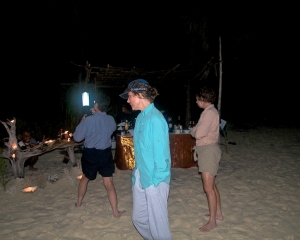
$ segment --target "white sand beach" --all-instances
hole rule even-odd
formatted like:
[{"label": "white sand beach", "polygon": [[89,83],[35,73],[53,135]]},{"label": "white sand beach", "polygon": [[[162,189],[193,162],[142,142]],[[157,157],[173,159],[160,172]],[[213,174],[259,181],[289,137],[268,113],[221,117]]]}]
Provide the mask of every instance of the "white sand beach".
[{"label": "white sand beach", "polygon": [[[259,126],[255,128],[243,129],[230,129],[228,133],[228,140],[237,144],[228,146],[228,154],[225,150],[224,138],[221,139],[223,153],[216,182],[221,195],[222,207],[224,221],[217,221],[217,228],[207,233],[199,232],[198,227],[206,223],[207,219],[204,215],[208,213],[207,200],[202,187],[202,183],[196,167],[184,169],[180,168],[172,168],[172,173],[168,205],[171,232],[174,240],[219,239],[258,239],[271,240],[278,239],[295,240],[300,238],[300,128],[290,127],[282,127],[278,128]],[[71,167],[71,163],[65,164],[60,150],[55,150],[40,156],[36,166],[40,170],[34,173],[26,168],[24,179],[14,179],[9,165],[8,174],[10,178],[6,192],[0,185],[0,207],[1,211],[0,226],[0,240],[15,239],[52,239],[66,239],[79,240],[83,239],[136,240],[142,239],[131,222],[132,203],[131,182],[131,170],[115,170],[114,181],[117,192],[119,210],[128,210],[119,220],[113,217],[105,189],[100,176],[95,180],[90,182],[81,208],[75,208],[74,204],[77,198],[78,175],[81,168]],[[25,193],[20,190],[27,185],[39,186],[34,193]],[[53,183],[45,179],[56,174],[59,179]],[[81,156],[79,152],[74,154],[79,162]]]}]

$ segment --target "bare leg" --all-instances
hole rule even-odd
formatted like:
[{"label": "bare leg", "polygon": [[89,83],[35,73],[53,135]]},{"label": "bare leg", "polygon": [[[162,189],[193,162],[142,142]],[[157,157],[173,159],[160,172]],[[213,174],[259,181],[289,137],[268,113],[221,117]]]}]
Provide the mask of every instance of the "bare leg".
[{"label": "bare leg", "polygon": [[[216,218],[217,220],[222,221],[223,221],[223,217],[221,209],[221,204],[220,195],[217,187],[215,183],[214,188],[214,190],[216,194],[217,202]],[[209,212],[208,214],[205,214],[205,216],[210,217],[210,216]]]},{"label": "bare leg", "polygon": [[103,183],[107,191],[109,201],[112,208],[113,214],[116,218],[120,217],[127,211],[125,210],[120,212],[117,207],[117,196],[113,182],[113,178],[111,177],[103,177]]},{"label": "bare leg", "polygon": [[29,170],[33,171],[37,171],[39,169],[34,167],[34,166],[38,160],[38,156],[34,156],[30,158],[29,163]]},{"label": "bare leg", "polygon": [[217,227],[216,221],[217,203],[217,198],[215,190],[215,176],[213,176],[208,172],[205,172],[201,173],[204,190],[206,194],[208,202],[209,212],[209,219],[208,223],[198,229],[202,232],[208,232]]},{"label": "bare leg", "polygon": [[89,179],[83,174],[81,179],[80,180],[78,188],[78,198],[76,204],[75,202],[75,207],[80,207],[82,203],[84,197],[87,190],[87,186],[89,181]]}]

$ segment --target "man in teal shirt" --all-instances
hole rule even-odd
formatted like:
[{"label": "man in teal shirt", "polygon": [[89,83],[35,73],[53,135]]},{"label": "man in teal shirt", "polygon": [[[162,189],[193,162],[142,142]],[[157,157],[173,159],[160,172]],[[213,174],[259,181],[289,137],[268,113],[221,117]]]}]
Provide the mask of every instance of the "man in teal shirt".
[{"label": "man in teal shirt", "polygon": [[137,117],[134,130],[134,135],[133,139],[135,156],[135,167],[132,174],[133,207],[132,220],[135,227],[144,239],[163,240],[172,240],[169,226],[167,201],[168,201],[170,179],[171,173],[171,160],[168,127],[167,123],[161,112],[155,107],[153,102],[158,93],[156,88],[150,86],[146,80],[142,79],[138,79],[129,83],[127,88],[124,93],[120,95],[123,98],[131,105],[133,111],[137,110],[141,111]]}]

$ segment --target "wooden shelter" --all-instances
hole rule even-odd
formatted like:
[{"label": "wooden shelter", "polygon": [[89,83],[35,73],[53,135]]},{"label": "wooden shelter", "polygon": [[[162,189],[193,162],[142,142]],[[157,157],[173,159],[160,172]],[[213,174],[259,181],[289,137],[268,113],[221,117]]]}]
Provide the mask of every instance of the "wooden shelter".
[{"label": "wooden shelter", "polygon": [[217,71],[216,66],[220,63],[212,58],[203,66],[194,66],[190,65],[186,66],[177,65],[168,69],[156,70],[158,69],[145,69],[133,67],[132,68],[116,67],[108,65],[105,67],[94,67],[87,61],[85,65],[80,65],[72,62],[70,63],[79,68],[81,73],[85,73],[78,80],[78,84],[92,84],[96,88],[116,88],[125,89],[130,81],[140,78],[145,79],[150,82],[152,86],[159,88],[164,88],[164,86],[176,85],[180,88],[185,90],[186,96],[186,111],[184,125],[188,126],[191,117],[190,108],[190,103],[191,89],[194,83],[198,83],[203,79],[207,78],[212,68],[217,76]]},{"label": "wooden shelter", "polygon": [[97,87],[106,88],[122,88],[126,87],[129,82],[135,79],[140,78],[148,80],[153,86],[157,86],[163,84],[172,82],[173,83],[178,80],[186,83],[191,81],[200,80],[203,78],[206,78],[211,68],[216,66],[213,62],[213,58],[204,66],[182,66],[179,64],[171,68],[167,69],[157,70],[159,69],[145,69],[133,67],[131,68],[118,67],[110,66],[108,63],[107,67],[97,67],[91,66],[89,62],[86,62],[86,65],[79,65],[72,62],[73,65],[78,67],[85,71],[85,76],[81,78],[81,81],[94,83]]}]

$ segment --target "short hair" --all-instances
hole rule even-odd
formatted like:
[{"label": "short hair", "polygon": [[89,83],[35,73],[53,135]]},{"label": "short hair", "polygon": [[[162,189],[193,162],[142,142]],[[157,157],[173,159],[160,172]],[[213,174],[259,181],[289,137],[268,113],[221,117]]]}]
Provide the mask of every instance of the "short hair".
[{"label": "short hair", "polygon": [[101,93],[97,95],[95,99],[95,103],[99,104],[98,105],[98,109],[102,112],[106,112],[110,104],[110,97],[105,93]]},{"label": "short hair", "polygon": [[148,99],[152,104],[154,101],[155,97],[159,95],[157,90],[156,88],[149,85],[148,81],[147,81],[144,79],[137,79],[132,81],[131,81],[126,89],[123,93],[119,95],[121,98],[128,99],[128,93],[131,92],[135,95],[141,94],[143,98]]},{"label": "short hair", "polygon": [[31,135],[32,131],[29,127],[24,127],[20,129],[20,134],[22,135],[26,132],[30,133]]},{"label": "short hair", "polygon": [[205,86],[200,88],[196,95],[199,101],[201,101],[209,103],[214,103],[216,99],[216,95],[215,91],[211,88],[207,86]]},{"label": "short hair", "polygon": [[148,84],[147,90],[134,90],[131,92],[135,95],[141,94],[143,98],[149,99],[148,100],[152,103],[153,103],[155,99],[159,94],[156,88],[149,85]]}]

